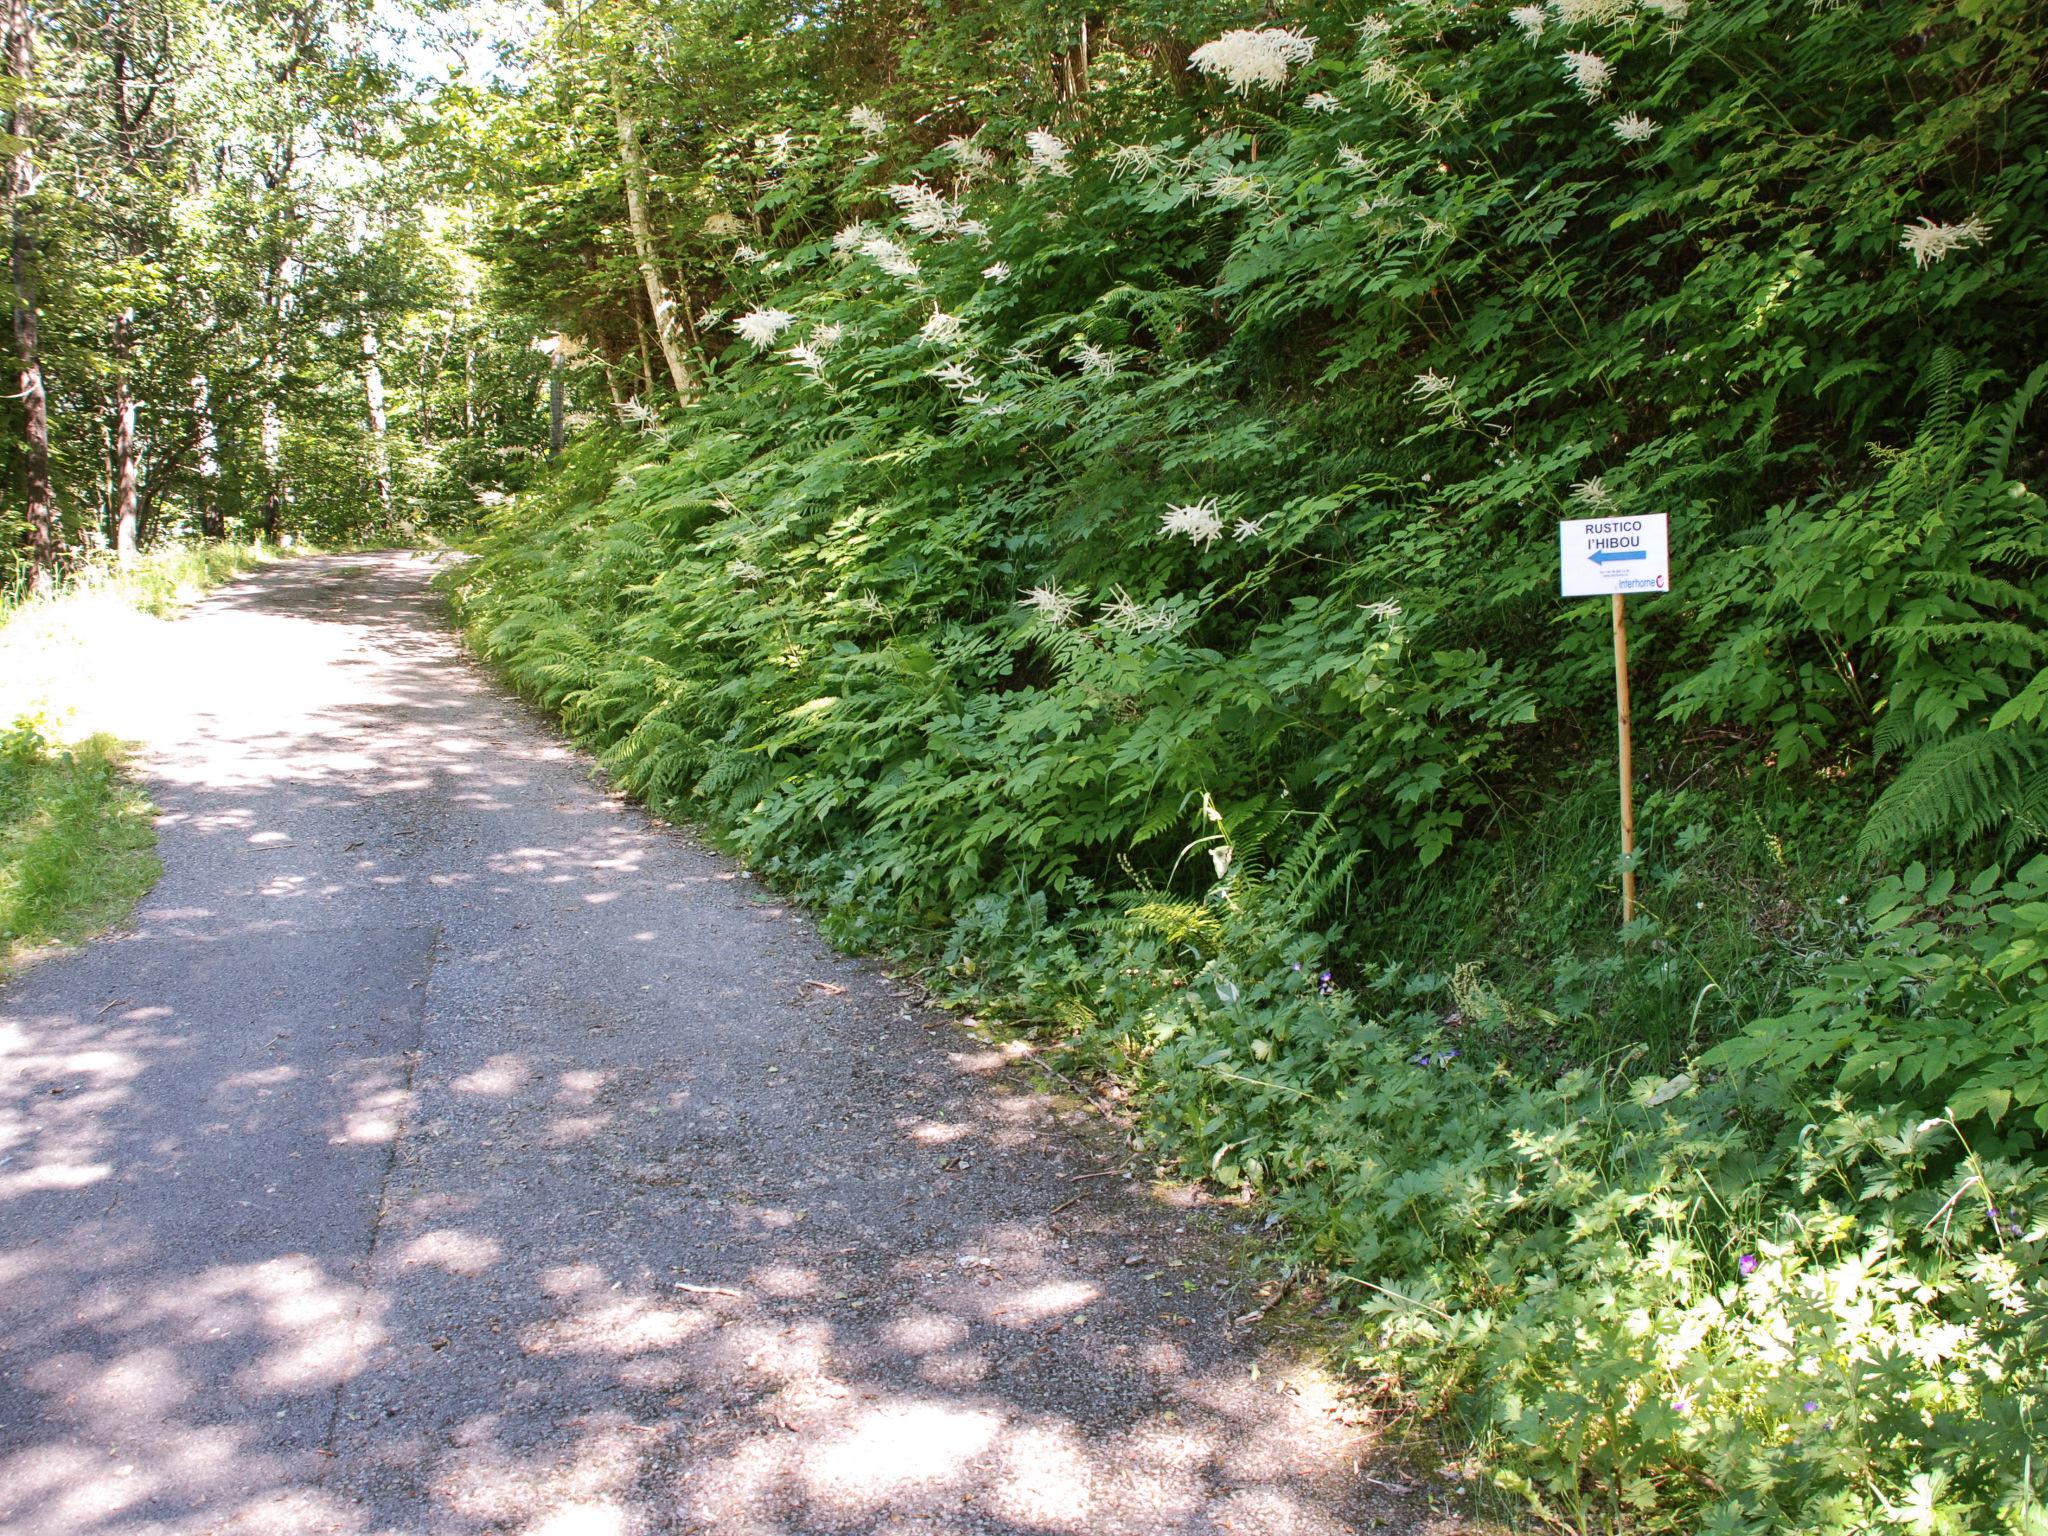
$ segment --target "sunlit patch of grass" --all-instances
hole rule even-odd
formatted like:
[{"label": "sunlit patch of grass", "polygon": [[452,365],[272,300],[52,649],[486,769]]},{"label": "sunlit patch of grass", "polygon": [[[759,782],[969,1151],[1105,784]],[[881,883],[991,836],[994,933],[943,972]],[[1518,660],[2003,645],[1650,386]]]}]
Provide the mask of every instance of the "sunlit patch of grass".
[{"label": "sunlit patch of grass", "polygon": [[274,548],[253,543],[162,547],[127,566],[95,561],[73,572],[54,594],[0,596],[0,975],[45,945],[77,941],[120,921],[157,878],[152,807],[124,772],[121,744],[95,724],[137,659],[156,643],[161,622],[214,585],[280,556]]},{"label": "sunlit patch of grass", "polygon": [[50,944],[76,941],[119,921],[156,880],[161,868],[154,854],[153,808],[121,770],[119,744],[99,735],[70,748],[53,747],[33,726],[18,724],[0,736],[0,975],[13,968],[25,955]]}]

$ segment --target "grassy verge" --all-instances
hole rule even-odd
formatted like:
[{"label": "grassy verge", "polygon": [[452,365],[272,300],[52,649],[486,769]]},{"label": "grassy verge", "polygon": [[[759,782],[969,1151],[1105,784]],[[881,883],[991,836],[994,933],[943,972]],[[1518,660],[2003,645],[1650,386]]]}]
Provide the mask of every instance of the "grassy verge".
[{"label": "grassy verge", "polygon": [[118,921],[154,883],[161,868],[155,856],[151,805],[121,771],[119,744],[99,735],[69,748],[53,747],[34,727],[20,723],[0,736],[0,976],[13,968],[24,956],[49,944],[77,941]]},{"label": "grassy verge", "polygon": [[120,921],[158,877],[151,805],[123,770],[121,743],[95,726],[108,686],[152,639],[152,629],[214,585],[278,556],[271,548],[247,543],[158,549],[128,567],[95,563],[77,571],[53,594],[19,597],[0,605],[0,976],[48,945],[75,942]]}]

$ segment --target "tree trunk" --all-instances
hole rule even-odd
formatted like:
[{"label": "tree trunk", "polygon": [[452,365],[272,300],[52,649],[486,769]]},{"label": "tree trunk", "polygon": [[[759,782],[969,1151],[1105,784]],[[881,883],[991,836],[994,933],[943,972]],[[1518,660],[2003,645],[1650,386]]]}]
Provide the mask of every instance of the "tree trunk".
[{"label": "tree trunk", "polygon": [[282,424],[275,396],[267,391],[261,407],[260,448],[265,480],[265,492],[260,521],[262,537],[273,544],[277,539],[285,491],[282,468]]},{"label": "tree trunk", "polygon": [[378,358],[378,341],[373,328],[365,326],[361,340],[362,364],[367,420],[371,441],[372,467],[379,504],[387,520],[392,510],[392,489],[387,438],[388,422],[383,378]]},{"label": "tree trunk", "polygon": [[632,240],[655,324],[655,332],[678,396],[687,402],[695,393],[678,336],[674,305],[660,271],[647,210],[646,175],[637,136],[637,124],[627,109],[624,90],[617,70],[612,74],[612,89]]},{"label": "tree trunk", "polygon": [[117,558],[122,565],[132,564],[139,553],[140,518],[136,403],[131,392],[124,359],[126,319],[116,325],[115,353],[113,466],[115,479],[113,510]]},{"label": "tree trunk", "polygon": [[25,499],[33,580],[36,590],[46,592],[53,588],[59,563],[60,539],[50,474],[47,399],[42,373],[34,266],[34,240],[28,204],[38,180],[33,158],[31,111],[27,92],[33,75],[33,41],[26,0],[4,0],[9,74],[19,93],[9,128],[19,145],[10,161],[8,187],[11,221],[10,271],[12,286],[12,317],[19,362],[19,390],[23,408]]},{"label": "tree trunk", "polygon": [[655,378],[652,363],[651,351],[646,326],[636,306],[634,312],[644,401],[651,402],[655,393]]},{"label": "tree trunk", "polygon": [[237,520],[243,510],[246,481],[233,401],[219,419],[220,456],[223,472],[218,483],[216,519],[220,537],[225,538],[232,521]]},{"label": "tree trunk", "polygon": [[219,507],[218,494],[221,471],[218,442],[212,413],[209,383],[205,375],[200,373],[193,380],[193,423],[198,457],[197,465],[200,524],[202,536],[210,541],[224,537],[224,524]]},{"label": "tree trunk", "polygon": [[559,337],[551,351],[551,364],[549,386],[549,458],[558,458],[563,450],[565,438],[565,394],[562,343]]}]

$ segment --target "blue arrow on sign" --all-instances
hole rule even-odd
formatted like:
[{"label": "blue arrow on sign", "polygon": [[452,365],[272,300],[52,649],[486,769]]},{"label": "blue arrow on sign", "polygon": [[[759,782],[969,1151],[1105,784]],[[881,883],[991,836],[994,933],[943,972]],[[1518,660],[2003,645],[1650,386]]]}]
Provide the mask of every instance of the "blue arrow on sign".
[{"label": "blue arrow on sign", "polygon": [[1599,551],[1588,557],[1593,564],[1600,565],[1617,561],[1643,561],[1647,559],[1647,552],[1642,550],[1632,551]]}]

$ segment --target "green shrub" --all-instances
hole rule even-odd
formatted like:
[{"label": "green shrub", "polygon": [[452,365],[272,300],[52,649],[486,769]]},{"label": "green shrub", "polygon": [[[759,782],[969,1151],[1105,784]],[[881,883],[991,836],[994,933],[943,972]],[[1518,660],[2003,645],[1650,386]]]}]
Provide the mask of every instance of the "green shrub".
[{"label": "green shrub", "polygon": [[1997,868],[1986,869],[1961,889],[1952,871],[1929,872],[1918,862],[1879,883],[1863,912],[1867,937],[1860,952],[1794,993],[1790,1012],[1757,1021],[1707,1055],[1708,1065],[1760,1070],[1764,1077],[1800,1078],[1824,1068],[1835,1074],[1841,1092],[1863,1098],[1903,1094],[1964,1121],[1980,1118],[1995,1127],[2015,1110],[2048,1132],[2048,856],[2040,856],[2006,879]]}]

